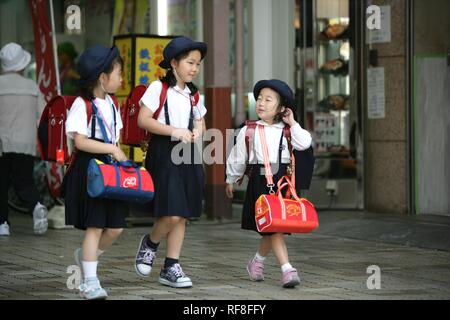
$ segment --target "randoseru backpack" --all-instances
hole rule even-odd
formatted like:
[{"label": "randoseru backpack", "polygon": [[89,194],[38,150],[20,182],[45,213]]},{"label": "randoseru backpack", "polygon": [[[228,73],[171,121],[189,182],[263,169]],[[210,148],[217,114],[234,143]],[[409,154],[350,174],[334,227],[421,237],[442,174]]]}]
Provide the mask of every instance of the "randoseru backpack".
[{"label": "randoseru backpack", "polygon": [[[144,129],[138,127],[138,118],[140,107],[139,102],[147,89],[147,85],[138,85],[130,92],[121,111],[123,126],[121,138],[121,143],[127,145],[137,147],[141,147],[147,143],[150,139],[152,135]],[[153,115],[153,119],[157,119],[159,116],[164,106],[167,96],[167,92],[169,88],[168,84],[162,81],[162,88],[159,99],[159,106]],[[200,98],[198,90],[193,97],[193,105],[196,106]]]},{"label": "randoseru backpack", "polygon": [[[41,116],[38,128],[38,145],[42,160],[58,162],[60,164],[68,164],[71,162],[71,158],[73,151],[72,141],[66,136],[65,127],[65,123],[67,119],[67,115],[74,101],[78,97],[74,96],[56,96],[47,103]],[[87,121],[89,124],[93,111],[92,106],[90,101],[84,98],[83,99],[86,105]],[[119,104],[115,96],[111,95],[111,97],[116,107],[119,108]]]}]

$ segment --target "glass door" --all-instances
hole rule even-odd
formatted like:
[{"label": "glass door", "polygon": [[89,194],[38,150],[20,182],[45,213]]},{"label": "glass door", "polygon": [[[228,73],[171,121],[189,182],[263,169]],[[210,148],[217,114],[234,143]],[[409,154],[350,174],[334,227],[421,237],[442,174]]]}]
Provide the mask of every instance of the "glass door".
[{"label": "glass door", "polygon": [[343,209],[362,208],[361,191],[362,183],[358,183],[358,168],[363,162],[358,160],[357,152],[359,136],[358,114],[357,110],[361,107],[358,103],[356,50],[355,46],[353,18],[352,14],[356,9],[352,0],[308,0],[300,2],[301,21],[303,42],[301,50],[303,59],[302,74],[302,79],[304,115],[304,125],[313,135],[316,162],[313,180],[308,196],[318,208]]}]

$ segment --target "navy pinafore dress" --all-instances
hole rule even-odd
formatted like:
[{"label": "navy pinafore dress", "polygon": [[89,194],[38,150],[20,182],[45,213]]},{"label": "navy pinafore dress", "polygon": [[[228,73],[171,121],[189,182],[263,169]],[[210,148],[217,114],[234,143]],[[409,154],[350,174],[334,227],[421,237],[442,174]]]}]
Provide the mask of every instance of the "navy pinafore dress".
[{"label": "navy pinafore dress", "polygon": [[[190,162],[174,163],[171,155],[174,147],[181,143],[180,141],[171,141],[171,136],[164,136],[153,134],[150,140],[146,156],[145,163],[146,168],[152,176],[155,188],[155,197],[151,204],[151,210],[154,217],[169,216],[176,216],[188,218],[192,218],[199,217],[202,212],[202,204],[205,185],[205,177],[202,163],[195,163],[193,159],[201,159],[198,153],[199,152],[193,143],[188,144],[190,156]],[[166,124],[170,125],[168,106],[168,99],[166,99],[164,106],[165,120]],[[188,129],[193,131],[193,119],[194,117],[192,107],[191,109]],[[177,156],[183,157],[183,149]]]}]

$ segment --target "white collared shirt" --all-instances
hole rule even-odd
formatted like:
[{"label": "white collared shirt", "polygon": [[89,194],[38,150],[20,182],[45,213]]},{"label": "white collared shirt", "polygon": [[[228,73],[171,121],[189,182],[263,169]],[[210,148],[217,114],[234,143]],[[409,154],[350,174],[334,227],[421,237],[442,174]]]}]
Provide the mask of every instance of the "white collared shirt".
[{"label": "white collared shirt", "polygon": [[[191,106],[189,98],[190,90],[186,85],[183,90],[177,86],[168,89],[167,96],[168,107],[170,126],[177,128],[188,128],[190,115]],[[162,89],[162,85],[161,81],[155,81],[150,84],[140,101],[140,102],[154,113],[158,109],[160,101],[160,96]],[[201,120],[207,112],[205,107],[200,100],[193,110],[195,120]],[[164,107],[163,107],[157,120],[162,124],[166,124],[165,118]]]},{"label": "white collared shirt", "polygon": [[[91,136],[91,118],[88,122],[86,110],[86,105],[82,97],[77,97],[74,101],[69,111],[66,123],[66,133],[72,140],[74,132],[87,136],[89,139]],[[114,114],[111,106],[114,106],[116,114],[116,131],[115,142],[119,141],[120,131],[123,127],[121,116],[114,104],[112,98],[108,95],[106,95],[105,99],[95,98],[94,102],[96,107],[100,110],[101,114],[105,117],[105,120],[110,128],[112,129],[114,125]],[[97,119],[95,130],[95,138],[100,139],[104,138]],[[109,140],[112,141],[112,137],[111,132],[105,127]]]},{"label": "white collared shirt", "polygon": [[[235,183],[244,174],[247,163],[252,164],[264,164],[263,151],[258,131],[256,127],[253,142],[253,147],[250,151],[250,156],[247,155],[247,148],[245,142],[246,125],[240,131],[236,139],[236,143],[233,147],[227,159],[226,170],[226,183]],[[285,124],[282,122],[270,125],[260,119],[257,124],[263,125],[267,143],[270,163],[278,163],[279,150],[281,137]],[[290,128],[291,132],[291,140],[293,148],[300,151],[308,149],[311,145],[312,139],[311,134],[297,123],[297,124]],[[281,163],[290,163],[290,156],[287,144],[287,140],[283,136],[282,145]]]}]

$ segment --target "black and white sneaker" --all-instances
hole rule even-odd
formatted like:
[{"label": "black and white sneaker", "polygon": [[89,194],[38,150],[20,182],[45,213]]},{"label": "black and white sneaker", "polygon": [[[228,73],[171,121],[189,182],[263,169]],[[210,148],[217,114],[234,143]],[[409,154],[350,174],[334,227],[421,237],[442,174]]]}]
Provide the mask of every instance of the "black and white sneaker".
[{"label": "black and white sneaker", "polygon": [[176,288],[188,288],[192,287],[192,282],[190,278],[185,275],[181,268],[180,264],[177,263],[169,267],[161,270],[159,279],[159,283],[168,286]]},{"label": "black and white sneaker", "polygon": [[151,274],[152,266],[153,262],[156,256],[156,252],[147,246],[147,240],[149,236],[148,234],[143,236],[140,243],[135,260],[135,269],[138,275],[143,277],[147,277]]}]

